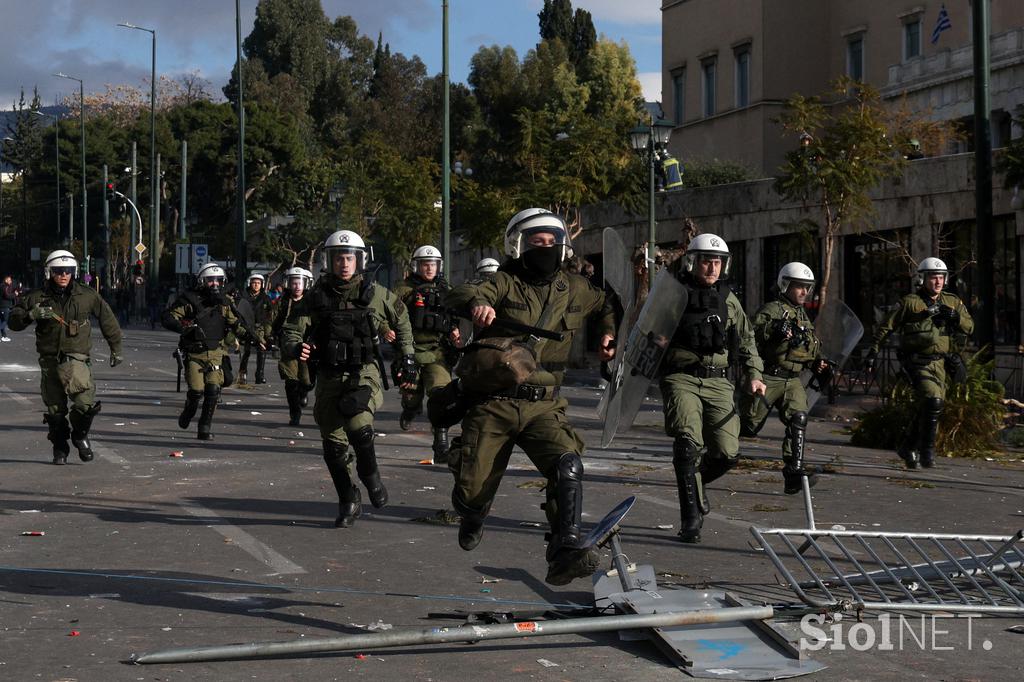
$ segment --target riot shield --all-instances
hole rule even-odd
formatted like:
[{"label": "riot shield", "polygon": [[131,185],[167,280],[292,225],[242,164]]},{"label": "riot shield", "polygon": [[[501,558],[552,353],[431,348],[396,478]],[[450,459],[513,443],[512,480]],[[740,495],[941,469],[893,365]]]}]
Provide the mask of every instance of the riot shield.
[{"label": "riot shield", "polygon": [[[864,334],[864,327],[853,311],[843,301],[835,300],[827,305],[816,324],[816,331],[822,343],[822,355],[835,364],[834,371],[839,372]],[[809,411],[821,396],[821,392],[808,386],[806,393]],[[810,372],[804,372],[803,381],[806,387],[810,380]]]},{"label": "riot shield", "polygon": [[650,293],[635,322],[631,327],[625,344],[619,343],[621,378],[609,401],[602,437],[602,446],[607,447],[618,432],[628,430],[634,421],[647,393],[650,382],[656,375],[672,338],[685,310],[688,298],[686,289],[677,278],[666,270],[661,270],[657,275]]},{"label": "riot shield", "polygon": [[[623,313],[616,336],[618,348],[622,348],[634,315],[635,297],[635,283],[632,264],[627,249],[618,233],[612,228],[605,228],[602,233],[603,241],[603,273],[604,281],[617,295],[623,308]],[[618,353],[607,365],[610,376],[607,387],[598,405],[598,417],[605,421],[609,405],[615,393],[621,385],[623,365],[620,360],[622,354]]]}]

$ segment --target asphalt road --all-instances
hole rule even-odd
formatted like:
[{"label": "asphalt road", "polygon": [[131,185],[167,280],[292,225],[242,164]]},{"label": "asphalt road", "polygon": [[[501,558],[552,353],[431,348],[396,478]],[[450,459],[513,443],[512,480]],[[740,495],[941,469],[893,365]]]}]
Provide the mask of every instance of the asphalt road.
[{"label": "asphalt road", "polygon": [[[555,589],[545,584],[541,479],[521,454],[514,455],[479,548],[467,554],[457,546],[455,526],[429,522],[448,505],[451,480],[446,468],[419,464],[430,455],[429,429],[421,419],[409,433],[398,430],[398,393],[391,391],[378,417],[378,455],[392,501],[383,511],[368,506],[353,529],[335,529],[336,497],[321,459],[319,436],[308,410],[300,427],[288,427],[283,385],[272,366],[268,386],[226,389],[211,442],[200,442],[175,424],[184,394],[175,394],[172,334],[135,328],[127,330],[126,364],[111,370],[102,341],[96,346],[94,369],[103,406],[92,431],[97,460],[52,467],[38,393],[38,372],[31,334],[21,333],[0,348],[0,680],[258,680],[355,678],[389,680],[661,680],[685,677],[651,643],[621,640],[615,633],[407,648],[251,661],[140,666],[126,664],[131,654],[175,647],[336,636],[377,630],[459,625],[460,620],[427,620],[428,612],[500,610],[524,614],[590,605],[593,600],[588,580]],[[658,430],[659,405],[652,400],[634,430],[605,450],[591,446],[586,454],[585,523],[592,523],[629,494],[639,501],[622,525],[622,545],[631,561],[653,565],[662,585],[712,586],[773,603],[797,601],[793,593],[777,584],[774,566],[753,546],[749,527],[804,527],[802,500],[784,495],[775,462],[782,430],[773,418],[761,438],[744,442],[745,466],[716,483],[701,546],[683,546],[673,538],[679,522],[669,440]],[[943,460],[932,472],[902,472],[891,454],[851,448],[836,424],[814,420],[809,429],[809,458],[831,470],[814,491],[818,527],[1009,535],[1024,525],[1021,463]],[[1018,679],[1021,635],[1006,631],[1020,619],[994,618],[943,623],[935,646],[897,645],[892,651],[817,651],[812,656],[830,666],[821,679]],[[599,443],[595,387],[567,387],[572,420],[588,444]]]}]

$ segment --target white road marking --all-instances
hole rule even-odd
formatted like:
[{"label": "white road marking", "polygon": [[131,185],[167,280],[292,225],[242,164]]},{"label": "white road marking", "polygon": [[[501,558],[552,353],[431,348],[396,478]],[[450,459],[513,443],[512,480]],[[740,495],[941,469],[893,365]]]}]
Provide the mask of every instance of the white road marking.
[{"label": "white road marking", "polygon": [[33,406],[33,402],[29,399],[6,386],[0,386],[0,392],[14,400],[18,403],[24,406],[31,407]]},{"label": "white road marking", "polygon": [[306,573],[306,570],[255,538],[237,526],[228,523],[213,511],[192,503],[184,502],[179,505],[190,514],[207,522],[208,526],[226,538],[230,539],[232,544],[242,549],[275,571],[270,575],[283,574],[293,574]]},{"label": "white road marking", "polygon": [[39,366],[17,364],[15,363],[0,363],[0,372],[9,372],[13,373],[18,372],[39,372],[40,370]]},{"label": "white road marking", "polygon": [[177,371],[173,371],[162,368],[156,367],[149,367],[150,370],[164,374],[172,376],[177,377]]}]

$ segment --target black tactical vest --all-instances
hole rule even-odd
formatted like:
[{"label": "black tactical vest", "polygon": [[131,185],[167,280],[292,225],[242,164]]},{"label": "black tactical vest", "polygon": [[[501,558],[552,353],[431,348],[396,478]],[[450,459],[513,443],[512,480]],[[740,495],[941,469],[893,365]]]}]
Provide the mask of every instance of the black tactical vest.
[{"label": "black tactical vest", "polygon": [[444,291],[448,288],[443,281],[436,280],[429,282],[419,280],[406,300],[411,326],[414,331],[433,332],[446,335],[453,328],[453,321],[443,304]]},{"label": "black tactical vest", "polygon": [[314,342],[317,347],[318,361],[322,367],[338,369],[355,367],[375,362],[375,339],[377,335],[368,305],[370,301],[372,282],[363,285],[358,299],[346,301],[322,288],[318,288],[310,297],[310,312],[315,329]]},{"label": "black tactical vest", "polygon": [[193,291],[183,292],[183,296],[192,308],[194,316],[194,324],[201,332],[192,342],[189,352],[201,352],[217,348],[226,336],[227,330],[227,323],[222,311],[222,304],[214,302],[203,296],[201,292]]},{"label": "black tactical vest", "polygon": [[728,347],[728,311],[727,307],[728,289],[720,292],[718,284],[708,288],[700,288],[685,284],[688,291],[688,303],[674,337],[672,344],[686,349],[700,355],[713,355],[723,353]]}]

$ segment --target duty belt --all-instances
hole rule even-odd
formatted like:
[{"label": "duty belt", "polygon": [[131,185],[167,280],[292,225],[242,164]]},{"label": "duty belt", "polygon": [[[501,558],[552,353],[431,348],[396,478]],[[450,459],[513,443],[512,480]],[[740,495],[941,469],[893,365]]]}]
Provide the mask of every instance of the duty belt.
[{"label": "duty belt", "polygon": [[904,356],[905,358],[914,364],[928,363],[944,359],[946,355],[940,354],[931,354],[909,353]]},{"label": "duty belt", "polygon": [[798,377],[800,374],[799,370],[795,371],[786,369],[779,365],[778,365],[764,369],[764,375],[765,374],[785,379],[790,379]]},{"label": "duty belt", "polygon": [[[549,387],[527,384],[520,384],[508,390],[490,394],[490,398],[506,400],[515,399],[526,400],[530,402],[534,402],[542,400],[549,395]],[[550,392],[550,397],[554,399],[556,391],[553,388]]]},{"label": "duty belt", "polygon": [[727,375],[728,367],[718,367],[695,364],[680,369],[681,372],[699,378],[725,378]]}]

